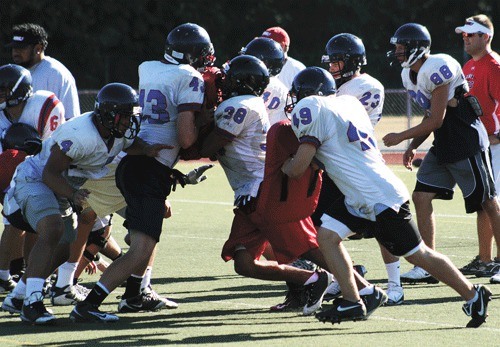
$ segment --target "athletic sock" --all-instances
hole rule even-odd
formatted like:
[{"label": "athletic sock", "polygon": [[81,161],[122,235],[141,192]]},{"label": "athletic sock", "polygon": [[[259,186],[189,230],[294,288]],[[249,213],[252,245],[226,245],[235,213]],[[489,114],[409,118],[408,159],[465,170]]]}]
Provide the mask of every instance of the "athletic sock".
[{"label": "athletic sock", "polygon": [[95,286],[92,289],[84,301],[85,302],[97,306],[101,305],[102,303],[110,293],[108,289],[100,282],[97,282]]},{"label": "athletic sock", "polygon": [[56,287],[61,288],[62,288],[68,285],[72,285],[75,272],[78,266],[78,262],[74,263],[71,263],[67,262],[58,267],[58,274],[57,278]]},{"label": "athletic sock", "polygon": [[369,285],[359,290],[359,295],[363,295],[361,296],[373,294],[374,290],[374,285]]},{"label": "athletic sock", "polygon": [[401,286],[400,275],[400,262],[398,259],[398,261],[391,263],[385,264],[386,269],[388,276],[388,282],[394,284],[398,286]]},{"label": "athletic sock", "polygon": [[317,272],[314,272],[311,276],[304,284],[305,285],[306,285],[316,282],[319,278],[319,276]]},{"label": "athletic sock", "polygon": [[25,264],[24,257],[20,257],[22,258],[19,258],[11,260],[10,265],[10,271],[11,275],[14,275],[19,274],[24,270],[26,265]]},{"label": "athletic sock", "polygon": [[12,292],[12,295],[16,298],[24,298],[26,295],[26,284],[21,278]]},{"label": "athletic sock", "polygon": [[45,279],[41,278],[36,278],[32,277],[27,279],[26,288],[26,298],[29,298],[33,293],[38,292],[42,293],[45,282]]},{"label": "athletic sock", "polygon": [[125,292],[122,297],[122,299],[125,299],[133,297],[140,295],[141,285],[143,278],[135,275],[131,275],[127,280],[126,288]]},{"label": "athletic sock", "polygon": [[148,266],[145,273],[143,278],[141,284],[140,290],[142,291],[149,286],[150,286],[152,273],[152,267]]}]

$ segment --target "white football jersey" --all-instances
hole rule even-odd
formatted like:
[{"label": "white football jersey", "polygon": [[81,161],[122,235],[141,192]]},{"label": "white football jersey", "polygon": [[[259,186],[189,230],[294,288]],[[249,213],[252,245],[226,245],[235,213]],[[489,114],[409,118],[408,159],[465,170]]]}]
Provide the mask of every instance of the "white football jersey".
[{"label": "white football jersey", "polygon": [[382,204],[397,211],[403,203],[409,200],[409,194],[406,187],[385,164],[374,137],[372,126],[364,108],[358,100],[351,96],[312,96],[302,99],[295,107],[292,114],[292,129],[301,143],[309,143],[317,147],[316,159],[323,165],[325,170],[345,196],[345,202],[347,207],[352,214],[366,219],[375,220],[375,213],[374,208],[376,204]]},{"label": "white football jersey", "polygon": [[265,153],[266,135],[269,128],[269,123],[266,109],[262,98],[249,95],[243,95],[230,98],[221,103],[215,112],[216,131],[224,137],[232,141],[217,153],[217,157],[226,174],[229,182],[235,194],[235,199],[239,196],[249,195],[253,197],[257,196],[259,186],[263,179],[265,159]]},{"label": "white football jersey", "polygon": [[156,160],[169,167],[173,167],[177,161],[180,148],[177,133],[177,121],[178,113],[184,111],[199,111],[203,102],[204,94],[204,83],[201,74],[189,65],[182,64],[178,65],[166,63],[159,61],[146,61],[139,66],[139,86],[140,104],[143,110],[143,116],[139,136],[149,144],[158,143],[170,145],[175,148],[162,150]]},{"label": "white football jersey", "polygon": [[[43,140],[50,136],[55,129],[62,123],[65,121],[64,115],[65,111],[63,105],[55,95],[54,93],[46,91],[37,91],[28,99],[20,117],[17,122],[27,124],[36,129]],[[13,124],[5,115],[4,111],[0,111],[0,135]]]},{"label": "white football jersey", "polygon": [[272,125],[282,120],[286,120],[288,119],[284,110],[287,98],[288,92],[287,88],[283,84],[276,76],[272,76],[269,83],[267,87],[262,95],[268,114],[269,121],[271,125]]},{"label": "white football jersey", "polygon": [[65,108],[65,119],[67,120],[80,115],[80,106],[78,93],[74,77],[68,69],[59,61],[49,56],[45,56],[40,63],[36,64],[29,69],[32,76],[33,91],[44,90],[53,92],[63,104]]},{"label": "white football jersey", "polygon": [[418,72],[416,85],[410,80],[410,68],[403,68],[401,75],[404,88],[407,89],[413,100],[426,110],[430,109],[432,91],[437,87],[444,84],[449,84],[449,90],[448,101],[454,97],[456,87],[460,86],[464,86],[465,91],[469,90],[466,80],[459,63],[453,58],[446,54],[437,54],[435,55],[429,55]]},{"label": "white football jersey", "polygon": [[50,154],[52,146],[57,144],[64,154],[72,159],[70,167],[65,175],[69,182],[72,183],[71,177],[80,178],[75,180],[83,184],[82,178],[89,179],[98,179],[104,177],[108,171],[107,164],[111,162],[121,151],[131,146],[134,140],[123,138],[115,138],[109,151],[104,139],[100,135],[92,120],[93,112],[88,112],[78,117],[74,118],[58,127],[54,133],[42,143],[42,149],[40,153],[34,156],[27,158],[19,167],[23,175],[28,176],[32,178],[41,180],[43,171]]},{"label": "white football jersey", "polygon": [[364,73],[344,83],[338,88],[337,95],[350,95],[356,97],[362,104],[367,112],[373,127],[377,124],[381,117],[382,113],[385,96],[383,85],[378,80],[367,74]]},{"label": "white football jersey", "polygon": [[277,76],[280,81],[284,84],[288,91],[291,90],[293,81],[295,77],[298,73],[306,68],[304,64],[297,60],[288,56],[283,67],[279,74]]}]

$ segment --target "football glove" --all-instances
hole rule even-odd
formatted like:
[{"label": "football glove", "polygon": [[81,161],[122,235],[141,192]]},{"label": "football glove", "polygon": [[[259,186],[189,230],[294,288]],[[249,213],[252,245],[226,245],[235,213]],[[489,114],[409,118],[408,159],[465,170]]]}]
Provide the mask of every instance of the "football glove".
[{"label": "football glove", "polygon": [[179,184],[184,188],[188,184],[194,185],[204,181],[207,177],[204,175],[205,171],[213,167],[213,164],[207,164],[194,169],[188,173],[184,174],[178,170],[174,169],[173,168],[171,176],[173,180],[172,183],[172,191],[175,191],[177,184]]}]

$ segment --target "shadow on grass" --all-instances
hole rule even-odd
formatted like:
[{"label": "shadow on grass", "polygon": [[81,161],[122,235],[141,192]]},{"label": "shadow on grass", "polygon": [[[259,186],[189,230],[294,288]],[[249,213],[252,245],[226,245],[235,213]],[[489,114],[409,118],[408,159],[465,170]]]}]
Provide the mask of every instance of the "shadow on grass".
[{"label": "shadow on grass", "polygon": [[[326,337],[330,336],[335,338],[350,337],[354,335],[363,335],[367,337],[382,334],[387,335],[396,334],[400,334],[401,330],[366,330],[362,332],[355,328],[361,323],[352,324],[348,322],[341,325],[332,325],[326,324],[321,327],[317,327],[286,332],[282,330],[276,330],[261,332],[249,333],[245,332],[239,333],[217,334],[198,336],[191,336],[180,339],[168,339],[169,333],[162,333],[161,335],[143,334],[125,334],[93,339],[82,339],[62,342],[63,346],[104,345],[136,346],[139,345],[158,346],[170,344],[178,344],[193,345],[223,343],[229,343],[253,341],[255,342],[264,341],[276,342],[285,340],[292,344],[294,338],[300,338],[302,342],[304,338],[315,338],[323,336]],[[423,332],[453,331],[465,329],[460,327],[441,327],[437,328],[431,328],[417,329],[414,331]],[[39,346],[60,346],[61,342],[58,343],[49,343],[39,344]],[[320,323],[315,322],[316,325]]]}]

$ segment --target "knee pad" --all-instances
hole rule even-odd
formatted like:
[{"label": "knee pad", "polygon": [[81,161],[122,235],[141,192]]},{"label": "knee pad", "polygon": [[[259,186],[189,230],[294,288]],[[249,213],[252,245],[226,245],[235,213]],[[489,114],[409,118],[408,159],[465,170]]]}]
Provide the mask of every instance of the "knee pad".
[{"label": "knee pad", "polygon": [[103,236],[105,232],[106,226],[102,228],[97,230],[90,233],[87,241],[87,245],[92,244],[93,244],[101,248],[101,249],[104,248],[108,241],[106,237]]}]

